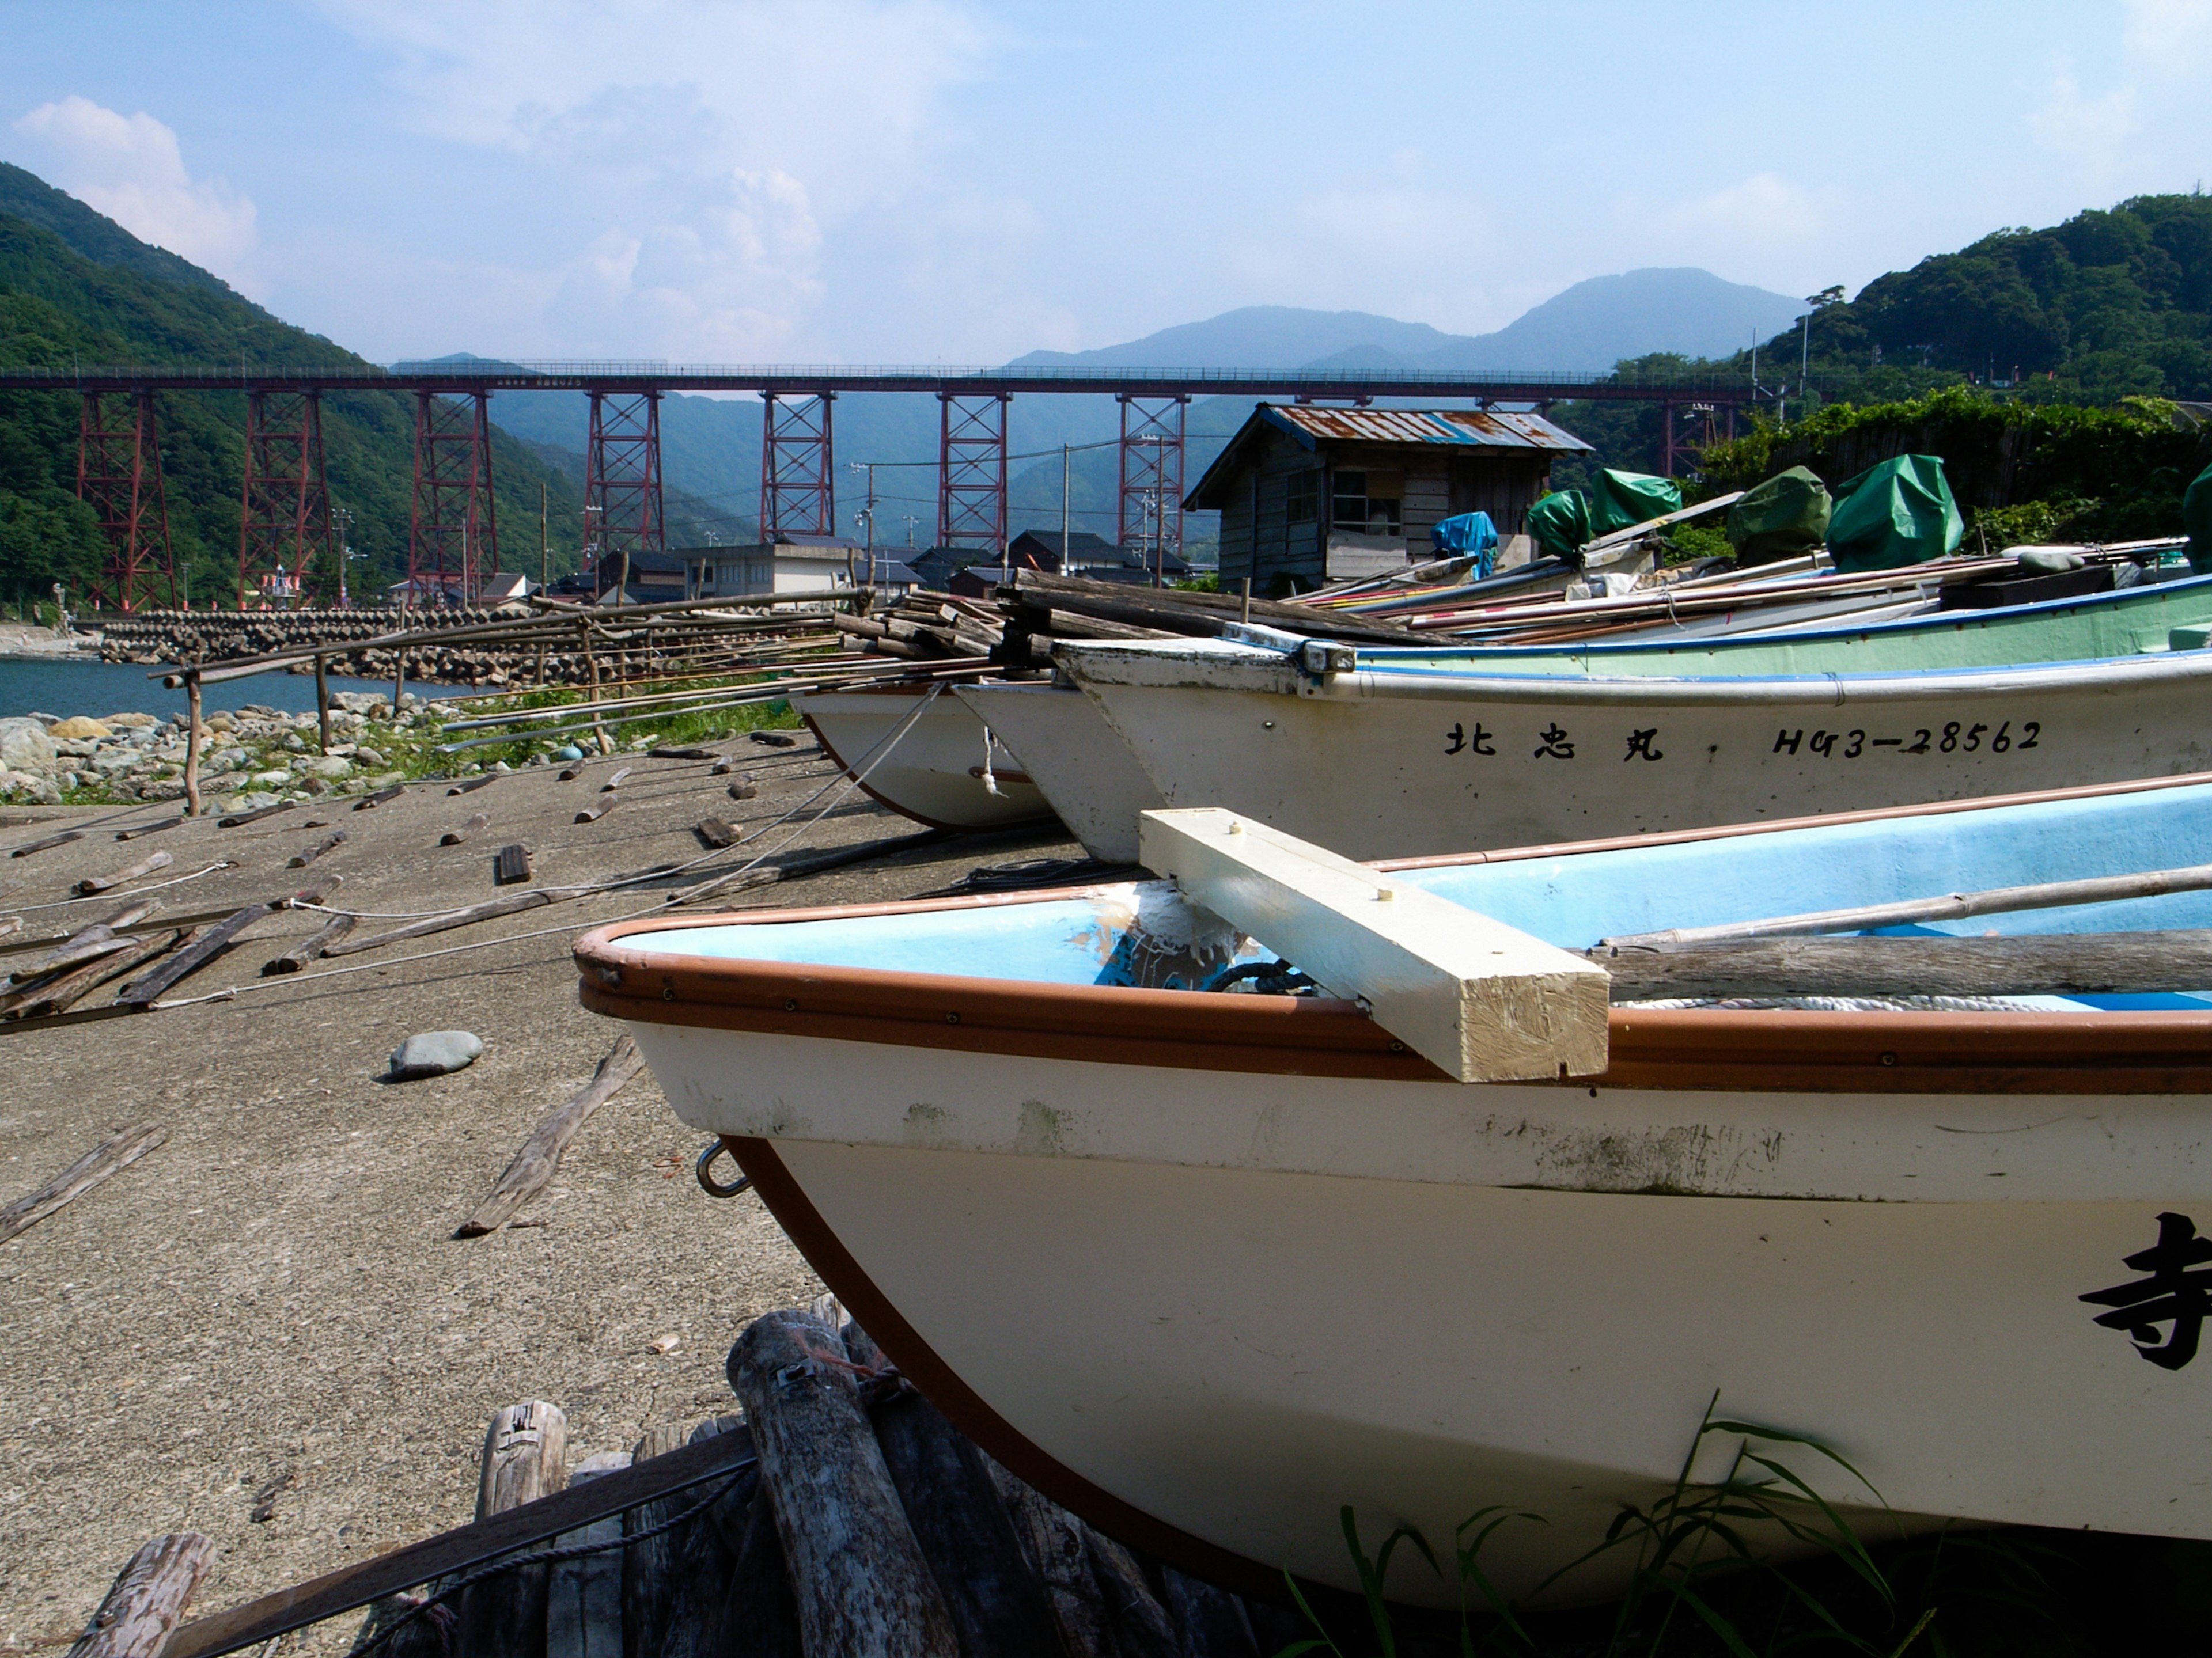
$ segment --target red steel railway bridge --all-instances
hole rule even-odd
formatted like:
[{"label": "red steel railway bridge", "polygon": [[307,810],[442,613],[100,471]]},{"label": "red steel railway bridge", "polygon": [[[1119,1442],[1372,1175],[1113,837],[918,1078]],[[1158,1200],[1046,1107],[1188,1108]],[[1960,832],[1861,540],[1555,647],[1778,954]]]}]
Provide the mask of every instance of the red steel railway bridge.
[{"label": "red steel railway bridge", "polygon": [[1394,370],[1330,372],[1212,369],[675,365],[641,361],[463,362],[368,367],[129,367],[0,369],[0,392],[73,392],[82,398],[77,491],[98,515],[110,550],[93,599],[124,610],[176,600],[159,454],[158,397],[242,392],[248,408],[238,586],[239,603],[295,604],[309,597],[313,562],[332,547],[331,513],[325,475],[319,404],[325,393],[384,392],[413,401],[415,457],[408,570],[411,591],[471,604],[499,561],[491,469],[491,398],[500,391],[576,392],[588,398],[586,507],[587,556],[664,550],[659,403],[670,392],[739,392],[761,397],[763,427],[758,502],[762,534],[834,532],[833,406],[840,392],[904,392],[934,396],[940,404],[937,544],[999,550],[1007,539],[1008,409],[1015,395],[1111,395],[1120,403],[1120,537],[1125,546],[1150,532],[1180,545],[1186,410],[1196,396],[1240,396],[1365,403],[1384,398],[1542,406],[1572,398],[1660,404],[1667,471],[1735,427],[1736,409],[1753,396],[1749,380],[1729,376],[1643,380],[1623,375]]}]

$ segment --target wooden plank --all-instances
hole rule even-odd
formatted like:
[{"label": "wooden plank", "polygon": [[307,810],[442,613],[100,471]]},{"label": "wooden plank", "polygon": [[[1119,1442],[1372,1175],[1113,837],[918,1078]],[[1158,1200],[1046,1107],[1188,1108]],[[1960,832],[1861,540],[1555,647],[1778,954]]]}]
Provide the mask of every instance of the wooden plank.
[{"label": "wooden plank", "polygon": [[727,1369],[751,1429],[765,1484],[772,1490],[806,1652],[866,1658],[955,1658],[961,1648],[950,1615],[909,1523],[865,1411],[837,1331],[820,1320],[796,1310],[769,1313],[747,1327],[731,1353]]},{"label": "wooden plank", "polygon": [[[675,1532],[662,1531],[629,1544],[624,1551],[623,1617],[625,1650],[641,1658],[656,1658],[662,1651],[676,1591],[675,1573],[679,1542]],[[679,1424],[661,1423],[650,1427],[633,1448],[632,1470],[684,1450],[686,1435]],[[622,1516],[626,1533],[652,1532],[689,1505],[672,1497],[641,1505]]]},{"label": "wooden plank", "polygon": [[[495,1415],[488,1430],[481,1461],[477,1518],[479,1522],[561,1491],[567,1484],[567,1425],[564,1413],[547,1401],[529,1400],[505,1408]],[[471,1654],[532,1654],[545,1631],[550,1569],[544,1565],[520,1565],[467,1588],[456,1603],[455,1651]]]},{"label": "wooden plank", "polygon": [[393,785],[364,797],[354,804],[353,810],[358,811],[374,809],[398,799],[404,793],[404,785]]},{"label": "wooden plank", "polygon": [[242,813],[237,813],[218,817],[217,823],[218,828],[233,828],[246,825],[293,810],[300,803],[292,801],[283,801],[272,805]]},{"label": "wooden plank", "polygon": [[348,938],[325,948],[325,954],[330,957],[343,956],[495,918],[550,902],[553,894],[538,890],[509,896],[427,918],[395,929],[359,938]]},{"label": "wooden plank", "polygon": [[695,833],[705,846],[720,850],[738,844],[744,837],[742,829],[720,818],[710,816],[702,820],[695,827]]},{"label": "wooden plank", "polygon": [[335,831],[315,846],[294,855],[288,862],[287,867],[297,869],[306,867],[321,856],[343,843],[349,838],[348,831],[340,829]]},{"label": "wooden plank", "polygon": [[575,780],[583,772],[589,763],[587,760],[580,759],[566,764],[556,774],[556,781],[566,782]]},{"label": "wooden plank", "polygon": [[82,1634],[70,1649],[66,1658],[159,1658],[199,1582],[216,1558],[215,1540],[198,1532],[180,1532],[156,1537],[143,1546],[125,1566]]},{"label": "wooden plank", "polygon": [[125,841],[173,829],[190,821],[188,817],[180,816],[151,824],[116,831],[113,838],[118,841]]},{"label": "wooden plank", "polygon": [[795,748],[799,740],[795,736],[781,732],[761,730],[757,730],[749,733],[749,739],[757,744],[781,749]]},{"label": "wooden plank", "polygon": [[299,972],[351,932],[357,924],[356,917],[346,914],[332,915],[315,933],[264,964],[260,973],[265,976]]},{"label": "wooden plank", "polygon": [[595,823],[616,807],[620,802],[619,795],[612,793],[603,793],[592,805],[578,811],[573,821],[579,824]]},{"label": "wooden plank", "polygon": [[1126,1546],[1088,1527],[1084,1527],[1089,1564],[1100,1588],[1123,1658],[1184,1658],[1183,1649],[1171,1618],[1154,1594],[1139,1564]]},{"label": "wooden plank", "polygon": [[461,845],[489,826],[491,821],[489,813],[478,812],[471,816],[461,826],[441,835],[439,845],[444,847]]},{"label": "wooden plank", "polygon": [[863,843],[792,860],[783,865],[766,865],[732,872],[672,892],[666,900],[670,905],[686,904],[846,866],[931,846],[953,837],[957,831],[934,828],[912,835]]},{"label": "wooden plank", "polygon": [[83,839],[85,831],[72,829],[58,833],[11,849],[9,855],[14,858],[25,858]]},{"label": "wooden plank", "polygon": [[1668,929],[1600,940],[1601,945],[1665,946],[1741,939],[1863,931],[1885,926],[2036,909],[2064,908],[2212,889],[2212,864],[2157,871],[1937,895],[1877,904],[1696,927]]},{"label": "wooden plank", "polygon": [[273,913],[269,903],[258,903],[243,908],[222,922],[197,931],[190,942],[143,977],[126,983],[115,999],[117,1005],[147,1010],[167,990],[216,958],[246,927]]},{"label": "wooden plank", "polygon": [[552,1179],[568,1143],[596,1111],[634,1077],[643,1064],[642,1057],[627,1032],[617,1039],[586,1086],[542,1121],[496,1181],[492,1191],[453,1234],[459,1239],[483,1236],[501,1227]]},{"label": "wooden plank", "polygon": [[1593,962],[1237,813],[1209,809],[1145,811],[1140,819],[1140,859],[1148,868],[1176,880],[1189,901],[1255,939],[1338,996],[1357,999],[1391,1035],[1462,1082],[1520,1080],[1601,1073],[1607,1063],[1607,980]]},{"label": "wooden plank", "polygon": [[88,962],[109,957],[130,947],[130,940],[101,926],[88,929],[59,948],[0,981],[0,1009],[39,992],[57,975]]},{"label": "wooden plank", "polygon": [[171,853],[156,850],[125,868],[105,876],[85,878],[76,884],[73,890],[80,896],[91,896],[143,878],[170,865],[174,861]]},{"label": "wooden plank", "polygon": [[447,792],[448,797],[465,794],[484,787],[497,780],[502,773],[489,772],[478,776],[463,780],[448,788]]},{"label": "wooden plank", "polygon": [[495,858],[495,884],[505,885],[529,880],[532,874],[531,853],[526,847],[518,842],[501,847]]},{"label": "wooden plank", "polygon": [[131,971],[175,945],[185,936],[182,929],[173,928],[134,942],[125,941],[129,947],[115,954],[99,958],[79,969],[42,983],[33,990],[24,992],[19,1003],[6,1009],[8,1019],[50,1017],[63,1012],[98,987]]},{"label": "wooden plank", "polygon": [[144,1125],[112,1135],[44,1185],[0,1210],[0,1243],[4,1243],[60,1209],[167,1141],[167,1129],[157,1125]]},{"label": "wooden plank", "polygon": [[1088,1562],[1086,1529],[1082,1521],[987,1456],[984,1463],[1011,1520],[1027,1562],[1044,1588],[1066,1658],[1119,1658],[1106,1605]]},{"label": "wooden plank", "polygon": [[1601,945],[1587,954],[1611,974],[1615,1002],[1652,999],[1820,996],[1952,996],[2131,994],[2212,987],[2212,930],[2178,930],[1987,938],[1878,937],[1764,938],[1662,948],[1626,944]]},{"label": "wooden plank", "polygon": [[647,754],[652,758],[686,761],[715,761],[720,758],[719,752],[712,749],[694,746],[680,747],[656,747],[648,748]]},{"label": "wooden plank", "polygon": [[612,793],[634,772],[634,768],[625,766],[616,770],[601,786],[601,793]]}]

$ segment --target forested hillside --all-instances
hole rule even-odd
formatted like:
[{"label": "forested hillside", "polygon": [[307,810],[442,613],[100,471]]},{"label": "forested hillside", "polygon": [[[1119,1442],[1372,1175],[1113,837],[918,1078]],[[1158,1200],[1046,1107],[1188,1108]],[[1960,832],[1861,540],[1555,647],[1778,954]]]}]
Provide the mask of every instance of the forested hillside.
[{"label": "forested hillside", "polygon": [[[111,221],[15,167],[0,170],[0,364],[62,367],[100,363],[361,364],[363,361],[324,338],[280,322],[205,272],[137,240]],[[43,594],[57,578],[80,592],[105,552],[91,513],[74,498],[80,398],[70,393],[0,393],[0,600]],[[246,400],[235,392],[164,395],[158,410],[172,543],[198,603],[235,591]],[[412,499],[412,400],[368,392],[325,397],[323,426],[331,503],[352,513],[351,544],[368,557],[354,566],[352,586],[380,587],[404,569]],[[539,483],[548,484],[556,570],[574,568],[581,530],[580,489],[504,432],[495,432],[493,467],[504,567],[537,574]]]}]

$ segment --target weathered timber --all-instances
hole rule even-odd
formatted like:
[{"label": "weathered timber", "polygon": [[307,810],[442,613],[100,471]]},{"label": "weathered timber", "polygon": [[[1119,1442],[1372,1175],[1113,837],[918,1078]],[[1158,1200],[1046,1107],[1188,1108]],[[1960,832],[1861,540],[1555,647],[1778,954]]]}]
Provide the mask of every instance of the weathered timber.
[{"label": "weathered timber", "polygon": [[[1053,1650],[1059,1631],[1042,1585],[1025,1558],[1013,1524],[981,1452],[919,1394],[906,1391],[878,1406],[873,1416],[877,1441],[925,1559],[944,1594],[966,1658],[1018,1658]],[[866,1370],[884,1370],[887,1361],[855,1323],[843,1332],[848,1356]]]},{"label": "weathered timber", "polygon": [[1089,1563],[1086,1528],[1081,1521],[986,1455],[984,1464],[1010,1519],[1024,1558],[1043,1588],[1066,1658],[1118,1658],[1109,1611]]},{"label": "weathered timber", "polygon": [[9,1241],[166,1142],[167,1129],[157,1125],[144,1125],[114,1134],[36,1190],[0,1209],[0,1244]]},{"label": "weathered timber", "polygon": [[484,787],[497,780],[502,774],[495,772],[488,772],[479,776],[467,779],[451,786],[447,791],[448,797],[465,794]]},{"label": "weathered timber", "polygon": [[1104,1600],[1123,1658],[1182,1658],[1181,1643],[1171,1617],[1152,1592],[1140,1565],[1128,1549],[1085,1525],[1084,1528],[1089,1561]]},{"label": "weathered timber", "polygon": [[635,768],[625,766],[616,770],[601,786],[602,793],[613,793],[634,771]]},{"label": "weathered timber", "polygon": [[14,858],[25,858],[46,850],[53,849],[84,838],[84,831],[73,829],[58,833],[11,849],[9,855]]},{"label": "weathered timber", "polygon": [[526,847],[520,843],[513,843],[500,847],[495,858],[495,884],[506,885],[529,880],[532,874],[531,853]]},{"label": "weathered timber", "polygon": [[718,751],[711,749],[695,746],[676,747],[664,747],[655,746],[647,750],[648,757],[661,759],[685,761],[714,761],[720,757]]},{"label": "weathered timber", "polygon": [[757,730],[749,733],[750,740],[761,745],[782,749],[796,747],[799,739],[795,737],[783,732]]},{"label": "weathered timber", "polygon": [[[621,1548],[608,1546],[601,1552],[554,1563],[548,1572],[544,1658],[623,1658],[623,1565]],[[555,1548],[618,1545],[623,1535],[623,1521],[611,1516],[557,1539]],[[582,1479],[586,1471],[580,1468],[574,1478]]]},{"label": "weathered timber", "polygon": [[127,943],[128,947],[115,954],[100,957],[78,969],[41,983],[34,989],[21,993],[21,1000],[8,1007],[5,1017],[10,1019],[46,1018],[64,1011],[97,987],[131,971],[176,945],[185,936],[182,929],[173,929]]},{"label": "weathered timber", "polygon": [[73,941],[42,961],[34,970],[26,969],[0,981],[0,1011],[9,1009],[43,993],[50,986],[84,963],[104,961],[131,949],[131,940],[101,927],[100,937]]},{"label": "weathered timber", "polygon": [[183,675],[187,700],[187,745],[183,775],[185,793],[185,815],[192,818],[203,815],[203,802],[200,786],[200,763],[207,734],[202,719],[202,684],[197,665]]},{"label": "weathered timber", "polygon": [[325,872],[318,876],[307,885],[283,901],[283,908],[296,908],[319,905],[344,881],[344,875],[337,872]]},{"label": "weathered timber", "polygon": [[540,889],[489,901],[408,924],[401,927],[362,938],[349,938],[325,948],[325,954],[330,957],[343,956],[492,919],[553,902],[553,894]]},{"label": "weathered timber", "polygon": [[67,1658],[159,1658],[200,1580],[216,1559],[214,1540],[199,1532],[181,1532],[155,1538],[142,1547],[121,1572],[83,1631],[68,1650]]},{"label": "weathered timber", "polygon": [[751,1428],[765,1482],[775,1491],[777,1523],[789,1566],[805,1650],[811,1655],[848,1654],[856,1658],[954,1657],[960,1647],[949,1612],[915,1539],[865,1411],[837,1331],[817,1319],[793,1311],[766,1315],[747,1328],[730,1353],[727,1370]]},{"label": "weathered timber", "polygon": [[[109,915],[49,944],[47,954],[15,967],[9,976],[0,980],[0,989],[20,986],[104,951],[95,947],[111,939],[116,932],[144,920],[161,908],[158,901],[149,897],[131,900]],[[35,949],[46,941],[31,939],[15,948]]]},{"label": "weathered timber", "polygon": [[575,780],[585,770],[588,763],[586,760],[580,759],[566,764],[556,774],[556,781],[566,782]]},{"label": "weathered timber", "polygon": [[217,823],[218,828],[234,828],[246,825],[293,810],[299,803],[291,801],[283,801],[272,805],[241,813],[235,813],[218,817]]},{"label": "weathered timber", "polygon": [[478,812],[472,815],[458,829],[446,832],[440,839],[439,845],[442,847],[458,846],[465,843],[473,836],[489,826],[491,820],[489,813]]},{"label": "weathered timber", "polygon": [[603,794],[590,806],[578,811],[573,821],[579,824],[595,823],[617,806],[621,800],[619,795],[610,793]]},{"label": "weathered timber", "polygon": [[[564,1412],[546,1401],[531,1400],[501,1409],[489,1424],[483,1453],[476,1516],[478,1522],[559,1491],[567,1484],[567,1425]],[[471,1586],[458,1597],[455,1647],[459,1653],[536,1658],[545,1631],[549,1567],[521,1564]]]},{"label": "weathered timber", "polygon": [[348,914],[331,915],[317,932],[264,964],[260,971],[265,976],[298,972],[326,952],[331,946],[347,937],[357,924],[356,917]]},{"label": "weathered timber", "polygon": [[[1052,608],[1186,635],[1219,635],[1224,626],[1245,616],[1241,595],[1167,590],[1131,589],[1122,585],[1022,569],[1015,571],[1017,594],[1026,604],[1042,599]],[[1408,630],[1308,605],[1255,598],[1251,601],[1249,618],[1283,630],[1313,636],[1402,646],[1419,637]]]},{"label": "weathered timber", "polygon": [[570,1099],[550,1111],[534,1130],[485,1198],[454,1232],[459,1238],[482,1236],[500,1228],[548,1183],[557,1169],[565,1147],[592,1115],[635,1076],[644,1062],[632,1039],[625,1033],[617,1039],[588,1083]]},{"label": "weathered timber", "polygon": [[1261,1649],[1251,1624],[1238,1597],[1168,1565],[1161,1568],[1162,1604],[1176,1625],[1182,1652],[1188,1658],[1261,1658]]},{"label": "weathered timber", "polygon": [[1585,953],[1610,973],[1614,1002],[1665,998],[1944,995],[2129,994],[2212,987],[2212,930],[2177,931],[1961,938],[1911,937],[1778,938],[1661,948],[1603,944]]},{"label": "weathered timber", "polygon": [[91,896],[143,878],[168,866],[174,861],[173,855],[164,851],[155,851],[120,870],[104,876],[85,878],[76,884],[72,890],[81,896]]},{"label": "weathered timber", "polygon": [[366,796],[356,802],[352,809],[356,811],[372,810],[400,798],[404,793],[404,785],[393,785]]},{"label": "weathered timber", "polygon": [[695,833],[704,845],[711,848],[726,848],[739,842],[743,838],[743,830],[720,818],[710,816],[702,820],[695,827]]},{"label": "weathered timber", "polygon": [[741,775],[738,779],[727,786],[727,796],[733,800],[742,801],[756,798],[759,793],[758,784],[749,775]]},{"label": "weathered timber", "polygon": [[1856,932],[1879,927],[2037,909],[2065,908],[2212,889],[2212,864],[1929,896],[1872,905],[1697,927],[1668,929],[1602,939],[1600,946],[1667,946],[1752,938]]},{"label": "weathered timber", "polygon": [[[673,1580],[678,1541],[672,1531],[659,1531],[658,1535],[640,1537],[623,1550],[623,1620],[625,1651],[637,1658],[658,1658],[665,1637],[675,1585]],[[678,1424],[665,1422],[649,1428],[633,1449],[633,1470],[683,1449],[686,1435]],[[626,1535],[653,1532],[682,1511],[692,1499],[673,1497],[641,1505],[623,1516]]]},{"label": "weathered timber", "polygon": [[287,866],[294,869],[305,867],[344,842],[349,838],[348,830],[339,829],[333,832],[315,846],[300,852],[289,859]]},{"label": "weathered timber", "polygon": [[272,913],[272,905],[258,902],[240,909],[225,920],[197,931],[192,939],[143,977],[126,983],[115,999],[117,1005],[147,1010],[167,990],[219,957],[246,927]]},{"label": "weathered timber", "polygon": [[189,817],[180,817],[165,819],[155,823],[115,831],[114,837],[118,841],[125,841],[173,829],[190,821]]},{"label": "weathered timber", "polygon": [[746,1658],[805,1658],[797,1606],[776,1522],[773,1495],[765,1480],[757,1480],[745,1510],[744,1529],[736,1545],[736,1558],[720,1611],[721,1627],[732,1647]]},{"label": "weathered timber", "polygon": [[667,901],[671,905],[694,903],[708,896],[741,891],[933,845],[950,838],[956,831],[934,828],[914,835],[863,843],[793,860],[780,865],[765,865],[732,872],[671,893]]},{"label": "weathered timber", "polygon": [[744,1436],[726,1436],[707,1444],[680,1446],[662,1456],[467,1527],[445,1532],[267,1594],[224,1612],[194,1620],[177,1630],[161,1658],[219,1658],[431,1580],[462,1573],[472,1567],[605,1517],[630,1511],[727,1474],[733,1467],[750,1462],[753,1447]]},{"label": "weathered timber", "polygon": [[[676,1542],[672,1565],[675,1581],[669,1603],[667,1631],[659,1649],[660,1658],[720,1658],[741,1650],[742,1632],[726,1629],[723,1620],[727,1600],[727,1586],[736,1567],[737,1537],[741,1535],[744,1509],[759,1482],[757,1474],[744,1476],[716,1496],[706,1509],[672,1533]],[[696,1443],[719,1437],[752,1438],[741,1418],[727,1415],[701,1423],[690,1437]]]}]

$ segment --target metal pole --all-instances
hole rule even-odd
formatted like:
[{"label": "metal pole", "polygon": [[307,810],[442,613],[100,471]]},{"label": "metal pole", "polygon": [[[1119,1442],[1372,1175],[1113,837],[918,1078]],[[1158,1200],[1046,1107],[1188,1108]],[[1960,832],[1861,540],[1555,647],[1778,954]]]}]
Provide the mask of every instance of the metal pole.
[{"label": "metal pole", "polygon": [[541,576],[540,589],[542,592],[550,583],[550,544],[548,541],[548,483],[541,479]]},{"label": "metal pole", "polygon": [[1062,548],[1062,574],[1070,575],[1075,574],[1070,544],[1070,501],[1071,449],[1068,444],[1063,443],[1063,483],[1061,522]]}]

